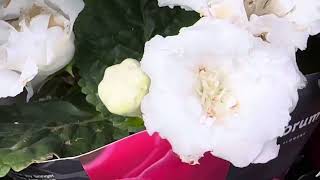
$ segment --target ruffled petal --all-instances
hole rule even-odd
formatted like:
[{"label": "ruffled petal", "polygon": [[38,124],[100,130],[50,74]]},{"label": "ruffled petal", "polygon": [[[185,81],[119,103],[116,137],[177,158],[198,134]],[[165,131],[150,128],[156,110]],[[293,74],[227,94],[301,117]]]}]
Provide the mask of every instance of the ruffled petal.
[{"label": "ruffled petal", "polygon": [[307,32],[311,35],[314,35],[320,32],[320,1],[316,0],[260,0],[256,0],[250,8],[247,4],[246,8],[248,15],[255,14],[261,16],[273,14],[280,18],[285,20],[294,24],[298,30]]},{"label": "ruffled petal", "polygon": [[49,29],[48,28],[50,17],[50,15],[48,14],[41,14],[36,16],[31,19],[29,24],[27,26],[27,24],[24,19],[21,23],[23,30],[21,31],[29,31],[33,33],[37,33],[39,37],[40,35],[41,37],[41,33],[47,33],[45,32]]},{"label": "ruffled petal", "polygon": [[265,144],[262,151],[254,161],[253,163],[266,163],[272,159],[276,158],[278,155],[280,149],[280,145],[277,144],[277,138],[266,143]]},{"label": "ruffled petal", "polygon": [[14,27],[13,27],[8,23],[2,20],[0,20],[0,45],[2,45],[7,42],[11,31],[15,31]]},{"label": "ruffled petal", "polygon": [[72,32],[71,36],[68,36],[61,31],[61,29],[57,28],[52,28],[46,33],[48,33],[48,37],[46,43],[46,53],[47,51],[46,60],[46,64],[39,64],[40,74],[45,75],[50,75],[61,69],[67,64],[70,62],[73,56],[75,51],[74,40],[74,35]]},{"label": "ruffled petal", "polygon": [[264,15],[270,14],[274,14],[280,17],[282,17],[288,14],[290,11],[294,9],[295,5],[294,0],[253,0],[255,1],[249,0],[245,0],[244,2],[247,12],[249,18],[252,14],[253,14],[261,16]]},{"label": "ruffled petal", "polygon": [[294,0],[295,6],[293,10],[284,17],[288,19],[288,20],[298,25],[300,29],[305,29],[310,35],[314,35],[319,33],[320,31],[320,27],[319,29],[320,23],[320,1],[318,0]]},{"label": "ruffled petal", "polygon": [[218,19],[228,20],[235,24],[242,25],[246,24],[248,21],[248,20],[245,8],[243,2],[243,0],[211,0],[209,4],[209,15],[207,16],[211,16]]},{"label": "ruffled petal", "polygon": [[20,82],[20,77],[19,73],[6,69],[1,69],[0,72],[0,82],[2,87],[7,87],[5,88],[1,88],[0,91],[0,98],[11,97],[13,97],[22,92],[24,87],[24,84]]},{"label": "ruffled petal", "polygon": [[0,19],[5,20],[9,20],[19,18],[20,14],[20,13],[26,9],[30,8],[35,0],[5,0],[0,3]]},{"label": "ruffled petal", "polygon": [[24,30],[23,32],[11,32],[9,39],[5,47],[6,47],[7,55],[8,55],[7,60],[6,60],[9,67],[10,68],[19,71],[21,71],[22,67],[26,62],[28,59],[32,61],[36,64],[40,64],[46,61],[46,35],[43,33],[38,33],[29,31],[31,30],[26,26],[25,25]]},{"label": "ruffled petal", "polygon": [[301,51],[302,50],[306,49],[307,45],[307,41],[310,34],[306,31],[302,31],[298,29],[296,25],[286,20],[287,19],[280,18],[272,14],[268,15],[260,16],[252,15],[250,18],[249,29],[255,36],[259,36],[268,42],[277,47],[295,51],[298,47]]},{"label": "ruffled petal", "polygon": [[70,35],[72,34],[73,26],[75,21],[79,14],[84,8],[85,4],[84,4],[83,0],[71,0],[73,1],[67,0],[51,0],[47,1],[49,2],[63,12],[64,15],[66,15],[69,21],[70,22],[68,26],[69,32],[66,32]]},{"label": "ruffled petal", "polygon": [[26,84],[30,81],[36,76],[37,72],[37,66],[33,63],[30,61],[26,61],[28,62],[24,65],[21,73],[8,69],[0,69],[0,83],[2,87],[7,87],[5,88],[1,88],[0,93],[0,98],[10,97],[14,97],[22,92]]}]

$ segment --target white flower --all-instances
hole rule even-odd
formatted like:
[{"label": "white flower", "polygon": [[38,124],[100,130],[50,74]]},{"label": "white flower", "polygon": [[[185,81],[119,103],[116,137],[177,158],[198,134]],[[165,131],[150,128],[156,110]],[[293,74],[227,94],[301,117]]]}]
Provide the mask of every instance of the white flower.
[{"label": "white flower", "polygon": [[[0,97],[14,96],[22,92],[23,88],[21,88],[34,78],[38,79],[43,79],[59,70],[69,63],[73,56],[75,51],[74,42],[74,35],[72,31],[74,22],[76,18],[84,6],[83,0],[74,0],[70,1],[66,0],[53,0],[49,1],[39,0],[35,0],[31,7],[22,12],[21,17],[16,21],[12,21],[11,24],[1,20],[0,27],[0,39],[2,55],[0,60],[2,65],[2,69],[13,70],[16,74],[21,75],[28,71],[36,72],[35,74],[23,82],[15,92],[10,94],[1,94]],[[25,64],[35,64],[37,72],[25,68]],[[0,79],[9,79],[10,74],[7,73],[5,77],[0,77]]]},{"label": "white flower", "polygon": [[174,152],[178,154],[184,162],[195,163],[204,153],[209,151],[214,155],[229,161],[238,167],[243,167],[253,163],[264,163],[276,157],[280,148],[276,143],[276,139],[284,133],[284,129],[290,120],[290,113],[294,108],[298,99],[297,89],[304,86],[304,79],[297,70],[291,55],[272,47],[267,43],[253,36],[247,31],[225,21],[214,20],[207,18],[202,18],[197,24],[187,28],[183,28],[177,36],[163,37],[157,36],[147,42],[141,64],[143,71],[147,73],[151,80],[149,92],[142,101],[141,109],[146,128],[150,134],[157,132],[171,143]]},{"label": "white flower", "polygon": [[[294,49],[298,48],[302,50],[306,48],[309,35],[314,35],[320,32],[320,0],[158,0],[160,6],[180,6],[186,9],[197,11],[202,15],[211,17],[215,19],[220,19],[227,20],[242,27],[242,28],[249,27],[250,31],[255,35],[262,36],[267,36],[265,40],[280,47],[288,46],[288,49]],[[247,21],[250,16],[250,22]]]},{"label": "white flower", "polygon": [[[310,35],[314,35],[320,32],[320,0],[247,0],[253,3],[251,8],[246,7],[248,14],[255,14],[260,16],[270,14],[274,14],[281,18],[285,19],[290,22],[296,25],[296,28],[302,31],[307,31]],[[249,12],[248,9],[252,9]]]},{"label": "white flower", "polygon": [[98,89],[98,93],[100,98],[107,108],[111,112],[115,114],[126,116],[132,116],[134,117],[141,116],[140,106],[143,98],[148,92],[150,83],[149,77],[142,71],[140,67],[140,63],[136,60],[132,59],[126,59],[120,64],[109,67],[105,70],[104,78],[100,83]]},{"label": "white flower", "polygon": [[208,16],[219,19],[224,19],[232,21],[237,23],[241,22],[242,23],[247,21],[247,19],[246,12],[244,7],[243,0],[158,0],[158,3],[160,7],[167,6],[171,7],[171,8],[175,6],[180,6],[185,9],[188,10],[193,10],[199,13],[203,16]]},{"label": "white flower", "polygon": [[3,21],[0,21],[0,80],[1,86],[6,88],[1,88],[0,93],[0,97],[6,97],[11,96],[11,97],[15,96],[23,91],[23,89],[27,84],[30,81],[35,77],[38,72],[38,68],[35,63],[29,60],[27,60],[21,63],[15,68],[8,64],[7,59],[8,54],[4,45],[8,40],[10,33],[10,31],[15,29],[12,26],[7,23]]}]

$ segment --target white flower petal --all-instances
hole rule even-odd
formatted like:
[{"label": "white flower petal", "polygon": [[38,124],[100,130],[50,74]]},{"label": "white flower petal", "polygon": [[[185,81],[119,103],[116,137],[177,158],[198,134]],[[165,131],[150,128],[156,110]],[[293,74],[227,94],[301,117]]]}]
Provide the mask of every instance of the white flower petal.
[{"label": "white flower petal", "polygon": [[264,147],[262,151],[259,155],[254,161],[253,163],[266,163],[272,159],[276,158],[278,155],[280,149],[280,145],[277,144],[277,139],[273,139],[275,140],[270,141],[266,143],[265,143]]},{"label": "white flower petal", "polygon": [[7,88],[1,88],[0,91],[0,98],[9,97],[7,96],[13,97],[22,92],[23,90],[24,84],[23,84],[20,82],[19,81],[20,77],[19,73],[6,69],[1,69],[0,72],[0,80],[1,86],[5,87]]},{"label": "white flower petal", "polygon": [[243,0],[211,0],[209,4],[209,7],[210,15],[215,18],[220,19],[230,20],[233,23],[241,25],[247,23],[248,21],[247,15],[246,12],[244,5]]},{"label": "white flower petal", "polygon": [[274,14],[280,17],[282,17],[286,15],[293,9],[295,5],[294,0],[246,0],[244,1],[248,16],[250,16],[253,14],[255,14],[261,16],[261,15]]},{"label": "white flower petal", "polygon": [[24,28],[24,32],[14,32],[12,31],[9,37],[9,39],[6,45],[7,54],[8,54],[7,60],[8,66],[12,69],[19,71],[20,71],[22,67],[25,63],[28,58],[37,64],[40,64],[46,61],[46,34],[42,33],[33,32],[25,26]]},{"label": "white flower petal", "polygon": [[34,1],[35,0],[5,0],[0,3],[0,19],[5,20],[9,20],[19,18],[21,11],[22,11],[31,7]]},{"label": "white flower petal", "polygon": [[20,78],[23,83],[24,84],[25,84],[30,81],[36,76],[38,72],[38,68],[36,64],[33,61],[27,60],[23,67],[22,71],[21,72],[21,76]]},{"label": "white flower petal", "polygon": [[[289,114],[297,102],[297,89],[303,86],[304,82],[293,61],[294,55],[272,46],[268,43],[253,37],[249,32],[225,21],[213,20],[209,18],[203,18],[193,26],[182,29],[179,35],[167,37],[156,36],[146,44],[144,55],[141,62],[141,66],[151,79],[151,86],[148,94],[142,102],[142,111],[145,125],[149,133],[157,132],[171,143],[174,152],[178,154],[184,162],[195,163],[206,152],[211,151],[214,155],[232,162],[235,166],[242,167],[252,164],[263,151],[265,144],[282,135],[285,127],[291,118]],[[238,109],[231,110],[226,114],[220,113],[224,107],[218,108],[218,102],[212,106],[204,106],[196,88],[199,86],[199,73],[207,69],[218,72],[217,80],[206,81],[205,83],[218,83],[230,94],[221,100],[222,102],[233,96],[238,103]],[[216,112],[212,116],[206,108],[215,108]],[[271,156],[264,158],[270,160]]]},{"label": "white flower petal", "polygon": [[34,17],[31,19],[29,24],[26,23],[25,20],[21,21],[22,28],[23,30],[21,31],[29,31],[33,33],[47,33],[45,32],[49,29],[48,28],[50,17],[50,15],[48,14],[44,14],[42,15],[38,15]]},{"label": "white flower petal", "polygon": [[270,0],[268,6],[272,9],[272,13],[276,14],[276,15],[281,17],[285,16],[291,11],[295,8],[295,0]]},{"label": "white flower petal", "polygon": [[282,18],[294,24],[298,30],[307,32],[311,35],[314,35],[320,32],[320,0],[255,0],[255,5],[253,9],[247,8],[249,15],[254,14],[262,16],[263,15],[274,14],[281,18]]},{"label": "white flower petal", "polygon": [[171,8],[175,6],[179,6],[187,10],[193,10],[199,13],[203,16],[209,16],[214,18],[221,19],[229,20],[235,23],[240,24],[246,23],[248,21],[245,9],[243,2],[243,0],[158,0],[158,3],[160,7],[167,6],[171,7]]},{"label": "white flower petal", "polygon": [[11,25],[4,21],[0,20],[0,45],[1,45],[7,42],[10,34],[10,31],[13,31],[11,30],[15,31],[15,30]]},{"label": "white flower petal", "polygon": [[84,4],[83,0],[71,0],[73,1],[67,0],[48,0],[51,4],[55,6],[63,12],[68,18],[70,22],[69,27],[68,29],[71,30],[67,33],[70,34],[72,34],[72,31],[74,23],[79,14],[84,8],[85,4]]},{"label": "white flower petal", "polygon": [[252,15],[250,18],[249,29],[254,35],[259,36],[264,36],[265,40],[280,48],[287,48],[288,50],[292,50],[296,51],[296,48],[303,50],[307,48],[307,41],[310,34],[306,31],[302,31],[297,29],[296,25],[286,20],[287,19],[280,18],[272,14],[268,15],[260,16]]},{"label": "white flower petal", "polygon": [[0,98],[11,97],[13,97],[19,94],[23,91],[24,86],[36,76],[37,72],[37,68],[35,64],[30,61],[27,61],[24,65],[21,73],[8,69],[0,69],[0,83],[2,87],[7,87],[5,88],[1,88],[0,93]]},{"label": "white flower petal", "polygon": [[175,6],[179,6],[187,10],[192,10],[196,11],[200,13],[201,10],[208,7],[208,4],[210,0],[158,0],[158,3],[160,7],[168,6],[172,8]]},{"label": "white flower petal", "polygon": [[[284,17],[288,19],[288,20],[298,25],[301,29],[305,29],[312,35],[318,34],[320,32],[319,25],[320,27],[320,1],[318,0],[294,0],[295,6],[294,10],[289,13],[289,14]],[[318,27],[319,28],[316,28],[314,27]]]},{"label": "white flower petal", "polygon": [[34,91],[32,85],[29,83],[27,83],[25,87],[25,88],[27,92],[26,102],[30,102],[29,101],[34,94]]},{"label": "white flower petal", "polygon": [[[261,153],[261,149],[263,148],[263,144],[260,143],[262,142],[256,141],[250,141],[250,139],[242,138],[244,139],[237,138],[233,138],[238,134],[232,134],[227,136],[222,133],[223,132],[218,133],[217,131],[216,135],[220,134],[219,138],[216,138],[216,143],[212,152],[213,156],[221,157],[228,161],[233,163],[234,166],[239,167],[243,167],[248,166],[249,163],[254,162],[255,158]],[[238,152],[234,153],[235,149],[233,148],[239,148]],[[252,135],[254,136],[253,132]]]},{"label": "white flower petal", "polygon": [[50,75],[61,69],[72,60],[75,51],[74,40],[74,35],[73,33],[69,36],[65,34],[58,28],[51,28],[48,32],[46,44],[46,50],[47,54],[46,59],[46,64],[39,64],[40,73],[46,75]]},{"label": "white flower petal", "polygon": [[280,48],[286,48],[295,51],[296,47],[302,50],[306,49],[307,45],[308,35],[314,35],[320,32],[320,0],[250,0],[245,0],[245,6],[247,13],[250,18],[249,29],[256,35],[260,33],[260,35],[263,34],[265,39],[272,44]]}]

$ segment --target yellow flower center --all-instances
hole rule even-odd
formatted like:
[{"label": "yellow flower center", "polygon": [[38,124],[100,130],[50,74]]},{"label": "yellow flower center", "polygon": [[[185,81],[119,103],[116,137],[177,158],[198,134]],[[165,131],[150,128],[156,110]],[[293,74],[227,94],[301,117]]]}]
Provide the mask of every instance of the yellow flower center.
[{"label": "yellow flower center", "polygon": [[205,68],[199,68],[198,75],[198,82],[196,88],[197,93],[201,99],[201,103],[203,108],[206,112],[208,117],[218,120],[228,115],[233,114],[238,110],[239,104],[236,98],[232,94],[230,90],[225,83],[225,80],[222,73],[216,71],[212,71]]}]

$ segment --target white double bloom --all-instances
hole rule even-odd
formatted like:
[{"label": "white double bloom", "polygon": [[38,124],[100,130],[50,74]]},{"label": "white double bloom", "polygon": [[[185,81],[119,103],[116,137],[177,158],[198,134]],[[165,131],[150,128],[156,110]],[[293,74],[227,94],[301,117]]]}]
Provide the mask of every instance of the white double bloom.
[{"label": "white double bloom", "polygon": [[62,68],[71,61],[75,51],[74,42],[73,25],[78,15],[84,7],[83,0],[49,0],[47,1],[43,0],[25,1],[26,3],[20,3],[23,1],[13,0],[6,2],[10,4],[4,4],[0,10],[0,16],[2,19],[0,22],[0,85],[7,88],[1,88],[0,93],[0,98],[11,96],[12,97],[22,92],[24,87],[30,82],[35,83],[44,79]]},{"label": "white double bloom", "polygon": [[148,94],[142,102],[142,112],[146,127],[149,133],[157,132],[171,143],[173,149],[185,162],[194,163],[206,152],[211,151],[214,155],[232,162],[235,166],[243,167],[253,163],[264,163],[277,156],[279,148],[275,140],[284,133],[284,128],[291,119],[290,113],[294,108],[298,99],[297,89],[304,86],[304,79],[296,69],[295,61],[284,51],[274,48],[270,44],[252,36],[249,32],[225,21],[203,18],[198,22],[189,28],[183,28],[177,36],[163,37],[157,36],[146,43],[145,51],[141,64],[142,68],[151,79],[151,86]]}]

